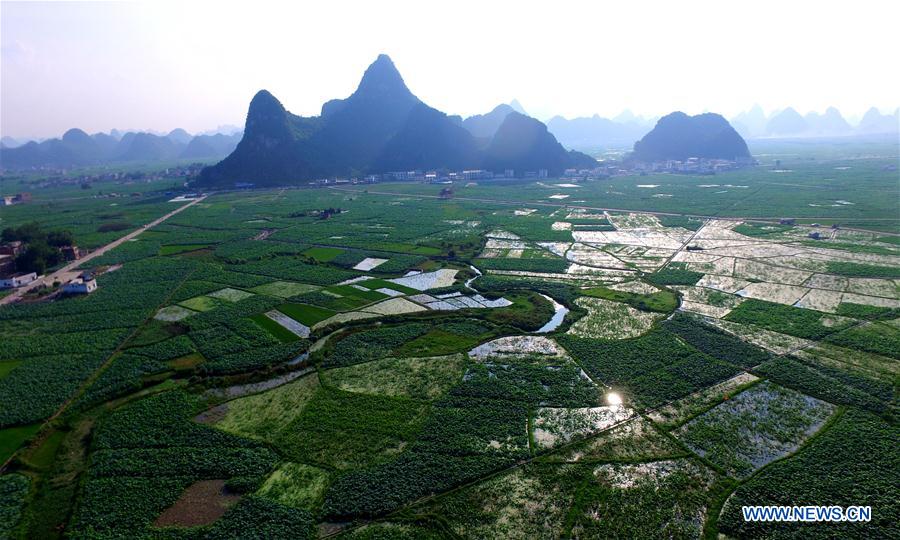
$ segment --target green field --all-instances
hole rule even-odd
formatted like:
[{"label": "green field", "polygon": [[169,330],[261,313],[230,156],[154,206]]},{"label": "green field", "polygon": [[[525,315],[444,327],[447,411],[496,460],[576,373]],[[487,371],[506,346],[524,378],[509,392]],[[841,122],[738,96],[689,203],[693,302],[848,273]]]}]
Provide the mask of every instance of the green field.
[{"label": "green field", "polygon": [[303,253],[319,262],[330,262],[345,251],[339,248],[321,247],[315,247],[307,250]]},{"label": "green field", "polygon": [[[22,519],[12,538],[212,538],[334,535],[339,538],[891,538],[897,536],[898,400],[900,226],[896,142],[849,138],[837,141],[750,141],[759,166],[712,175],[648,174],[575,182],[554,179],[457,182],[449,199],[434,185],[410,182],[218,192],[83,266],[97,274],[98,290],[84,296],[29,296],[26,301],[0,306],[0,462],[16,454],[0,478],[11,494],[0,514]],[[96,248],[178,207],[164,196],[176,180],[59,186],[42,171],[0,178],[3,193],[31,189],[34,202],[0,209],[0,229],[38,220],[47,230],[69,230],[80,247]],[[866,525],[760,524],[740,519],[742,504],[872,505],[874,520]],[[203,500],[229,507],[205,526],[156,527],[179,509],[195,517]],[[266,316],[275,309],[311,331],[303,339]],[[388,260],[369,272],[352,268],[368,257]],[[394,284],[412,269],[425,272],[406,281],[425,290]],[[24,494],[17,472],[29,476],[31,492]],[[343,210],[320,220],[328,207]]]},{"label": "green field", "polygon": [[301,323],[308,326],[312,326],[316,323],[331,317],[336,312],[320,307],[311,305],[299,304],[282,304],[278,306],[278,310]]}]

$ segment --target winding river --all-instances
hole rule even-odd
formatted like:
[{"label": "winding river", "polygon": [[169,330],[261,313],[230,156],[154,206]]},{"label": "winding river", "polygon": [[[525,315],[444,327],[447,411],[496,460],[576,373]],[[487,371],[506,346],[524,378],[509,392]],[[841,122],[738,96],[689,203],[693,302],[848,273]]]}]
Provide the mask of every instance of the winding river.
[{"label": "winding river", "polygon": [[538,333],[548,333],[559,327],[562,323],[565,317],[569,312],[569,309],[564,306],[545,294],[540,295],[553,304],[555,310],[554,314],[546,324],[536,331]]}]

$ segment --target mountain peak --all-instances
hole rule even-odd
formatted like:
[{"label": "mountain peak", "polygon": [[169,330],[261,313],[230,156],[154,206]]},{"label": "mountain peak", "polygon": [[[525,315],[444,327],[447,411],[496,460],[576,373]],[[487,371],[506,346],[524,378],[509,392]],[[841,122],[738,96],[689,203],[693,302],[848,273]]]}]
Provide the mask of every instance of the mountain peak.
[{"label": "mountain peak", "polygon": [[520,102],[516,99],[513,99],[509,104],[510,107],[516,112],[527,116],[527,114],[524,109]]},{"label": "mountain peak", "polygon": [[182,128],[177,128],[170,131],[166,136],[168,138],[174,142],[180,144],[188,144],[192,138],[192,136]]},{"label": "mountain peak", "polygon": [[374,62],[366,69],[358,87],[351,98],[374,96],[412,96],[399,71],[388,55],[380,54]]},{"label": "mountain peak", "polygon": [[250,111],[253,112],[255,108],[261,111],[279,109],[284,110],[284,108],[278,99],[273,96],[268,90],[262,89],[255,94],[250,103]]},{"label": "mountain peak", "polygon": [[88,134],[82,130],[78,128],[72,128],[67,130],[62,137],[62,140],[68,142],[82,142],[90,138]]},{"label": "mountain peak", "polygon": [[277,138],[290,136],[290,129],[288,125],[287,112],[279,100],[268,91],[263,89],[257,92],[250,102],[245,129],[245,134],[251,138],[261,136]]},{"label": "mountain peak", "polygon": [[683,160],[691,157],[735,159],[748,158],[750,154],[745,141],[721,115],[714,113],[706,113],[690,116],[679,110],[661,118],[652,131],[635,143],[633,156],[640,161],[659,161],[671,159]]}]

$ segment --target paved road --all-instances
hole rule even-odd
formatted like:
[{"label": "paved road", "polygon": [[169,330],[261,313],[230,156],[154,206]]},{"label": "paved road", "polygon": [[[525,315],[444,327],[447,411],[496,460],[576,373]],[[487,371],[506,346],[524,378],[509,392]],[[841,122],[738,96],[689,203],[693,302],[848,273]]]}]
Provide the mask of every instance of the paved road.
[{"label": "paved road", "polygon": [[95,250],[80,259],[73,261],[49,275],[35,281],[27,285],[18,288],[12,293],[0,299],[0,305],[9,304],[16,301],[29,291],[42,284],[51,284],[57,281],[64,283],[82,272],[76,268],[134,238],[143,232],[163,222],[193,205],[198,203],[207,197],[203,196],[194,200],[159,218],[106,245]]}]

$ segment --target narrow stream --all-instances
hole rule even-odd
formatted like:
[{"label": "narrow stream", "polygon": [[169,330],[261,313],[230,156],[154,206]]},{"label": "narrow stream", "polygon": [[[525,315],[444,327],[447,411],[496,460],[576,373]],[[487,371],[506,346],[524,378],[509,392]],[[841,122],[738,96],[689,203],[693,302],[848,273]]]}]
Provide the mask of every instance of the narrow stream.
[{"label": "narrow stream", "polygon": [[481,273],[477,268],[472,265],[469,265],[469,267],[476,275],[465,282],[465,286],[469,289],[476,292],[471,286],[471,283],[476,279],[482,275],[482,271]]},{"label": "narrow stream", "polygon": [[544,294],[540,295],[553,304],[555,310],[554,314],[546,324],[536,331],[538,333],[547,333],[553,331],[561,325],[566,315],[569,311],[569,309],[559,303],[552,298]]}]

